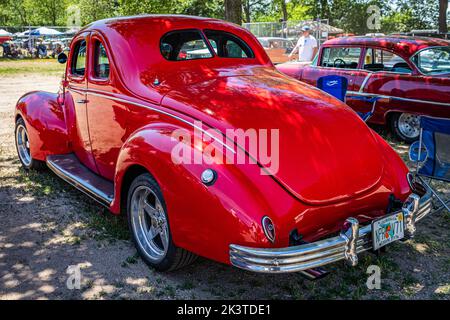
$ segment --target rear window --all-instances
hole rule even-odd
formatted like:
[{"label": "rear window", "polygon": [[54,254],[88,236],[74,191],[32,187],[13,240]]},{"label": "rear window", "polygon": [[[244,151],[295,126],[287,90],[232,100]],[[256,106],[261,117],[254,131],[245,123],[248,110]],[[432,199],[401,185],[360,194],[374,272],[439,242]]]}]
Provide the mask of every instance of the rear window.
[{"label": "rear window", "polygon": [[210,58],[214,55],[210,51],[200,32],[195,30],[184,30],[182,31],[176,31],[166,34],[161,40],[160,48],[162,56],[166,59],[172,61],[190,60]]},{"label": "rear window", "polygon": [[253,58],[254,54],[250,48],[244,41],[232,34],[227,32],[215,30],[205,30],[204,33],[219,57],[230,58]]}]

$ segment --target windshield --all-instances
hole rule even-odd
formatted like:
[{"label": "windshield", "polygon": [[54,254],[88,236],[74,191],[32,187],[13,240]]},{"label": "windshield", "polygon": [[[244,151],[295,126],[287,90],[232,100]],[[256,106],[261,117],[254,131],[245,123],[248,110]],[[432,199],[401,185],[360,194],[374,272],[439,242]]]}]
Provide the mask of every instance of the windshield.
[{"label": "windshield", "polygon": [[450,73],[450,47],[436,47],[423,50],[418,53],[413,57],[413,61],[421,72],[425,74],[439,74]]}]

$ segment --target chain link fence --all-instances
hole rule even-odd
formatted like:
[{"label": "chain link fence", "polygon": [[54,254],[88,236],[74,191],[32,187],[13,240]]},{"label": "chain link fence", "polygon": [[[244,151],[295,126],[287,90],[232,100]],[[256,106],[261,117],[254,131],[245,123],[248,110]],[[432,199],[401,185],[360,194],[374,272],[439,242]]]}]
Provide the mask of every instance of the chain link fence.
[{"label": "chain link fence", "polygon": [[319,41],[319,46],[331,36],[344,33],[342,29],[335,27],[329,25],[329,19],[318,19],[316,20],[293,21],[273,22],[264,22],[244,23],[243,27],[247,29],[257,37],[277,37],[295,40],[299,38],[302,26],[310,26],[312,35]]}]

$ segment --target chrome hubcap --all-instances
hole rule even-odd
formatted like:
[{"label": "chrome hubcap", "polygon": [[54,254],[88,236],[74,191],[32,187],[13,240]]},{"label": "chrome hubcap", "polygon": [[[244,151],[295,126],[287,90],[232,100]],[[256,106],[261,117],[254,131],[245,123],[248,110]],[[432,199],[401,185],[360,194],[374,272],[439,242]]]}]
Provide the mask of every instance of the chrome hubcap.
[{"label": "chrome hubcap", "polygon": [[160,201],[154,192],[148,186],[139,186],[133,193],[131,200],[131,215],[132,229],[138,244],[149,260],[153,262],[159,262],[164,258],[168,250],[169,236],[168,224],[165,213]]},{"label": "chrome hubcap", "polygon": [[16,133],[16,143],[19,156],[22,162],[27,166],[31,165],[30,145],[27,131],[25,127],[23,125],[19,125],[17,128]]},{"label": "chrome hubcap", "polygon": [[411,114],[406,113],[402,113],[399,118],[398,123],[398,128],[401,134],[402,134],[408,138],[409,138],[413,139],[418,137],[420,131],[419,116]]}]

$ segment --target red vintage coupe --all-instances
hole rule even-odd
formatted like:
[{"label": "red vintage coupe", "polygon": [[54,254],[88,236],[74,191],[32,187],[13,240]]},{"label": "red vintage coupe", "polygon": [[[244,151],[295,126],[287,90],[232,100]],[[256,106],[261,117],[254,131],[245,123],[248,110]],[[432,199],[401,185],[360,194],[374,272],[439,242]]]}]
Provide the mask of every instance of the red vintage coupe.
[{"label": "red vintage coupe", "polygon": [[450,41],[432,38],[426,38],[399,36],[389,36],[377,37],[358,36],[332,39],[324,43],[312,65],[306,66],[294,63],[281,64],[277,66],[278,70],[297,79],[316,86],[318,78],[328,75],[337,75],[346,77],[348,81],[347,103],[356,111],[365,112],[371,109],[372,102],[362,101],[361,97],[378,97],[375,107],[374,114],[369,121],[377,124],[388,125],[393,133],[403,140],[409,142],[416,140],[419,135],[418,115],[427,115],[446,118],[450,118]]},{"label": "red vintage coupe", "polygon": [[[114,214],[127,214],[133,240],[144,261],[159,270],[172,270],[188,264],[198,255],[245,269],[260,272],[299,272],[314,279],[323,274],[320,266],[343,259],[355,266],[358,253],[379,247],[413,234],[415,222],[431,211],[430,194],[409,178],[407,168],[398,155],[345,104],[313,87],[286,76],[277,71],[255,37],[243,28],[220,20],[183,16],[158,15],[108,19],[92,23],[80,31],[72,40],[69,58],[62,53],[58,59],[67,63],[65,76],[59,93],[32,92],[21,97],[16,108],[16,146],[21,163],[27,169],[38,169],[47,166],[60,177],[108,208]],[[222,163],[218,161],[182,161],[174,155],[174,150],[184,150],[185,155],[197,155],[210,147],[210,142],[230,155],[241,154],[240,161]],[[269,142],[273,157],[270,164],[248,141],[255,131],[261,141],[267,133],[264,129],[277,134]],[[249,133],[240,140],[230,137],[229,132]],[[202,136],[201,140],[188,138]]]}]

